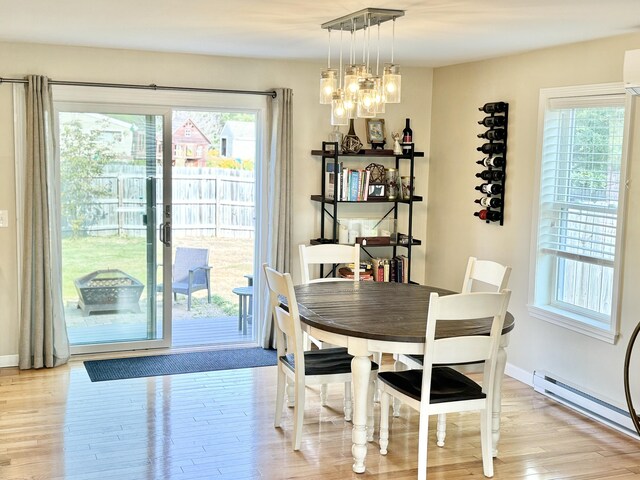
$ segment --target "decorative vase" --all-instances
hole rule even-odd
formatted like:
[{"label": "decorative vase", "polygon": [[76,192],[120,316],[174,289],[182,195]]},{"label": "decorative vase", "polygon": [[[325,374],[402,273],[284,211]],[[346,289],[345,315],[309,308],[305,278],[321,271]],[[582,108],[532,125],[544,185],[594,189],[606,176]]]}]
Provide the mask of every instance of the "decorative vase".
[{"label": "decorative vase", "polygon": [[344,137],[342,143],[342,149],[343,153],[358,153],[361,149],[363,145],[358,137],[355,132],[354,123],[354,119],[350,119],[349,127],[349,131]]},{"label": "decorative vase", "polygon": [[386,195],[389,200],[395,200],[398,196],[399,191],[398,176],[398,172],[396,168],[390,168],[386,170],[386,177],[387,195]]},{"label": "decorative vase", "polygon": [[334,126],[333,129],[329,135],[329,141],[338,143],[338,146],[341,147],[343,140],[344,135],[343,134],[340,130],[338,126]]}]

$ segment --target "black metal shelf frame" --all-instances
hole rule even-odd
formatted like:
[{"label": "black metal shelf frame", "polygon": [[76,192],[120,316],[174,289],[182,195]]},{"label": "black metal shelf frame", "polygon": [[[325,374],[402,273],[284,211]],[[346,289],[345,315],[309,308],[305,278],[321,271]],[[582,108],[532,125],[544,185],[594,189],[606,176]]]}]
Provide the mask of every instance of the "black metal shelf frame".
[{"label": "black metal shelf frame", "polygon": [[[413,203],[423,201],[423,196],[414,196],[413,185],[415,170],[415,157],[424,157],[424,152],[415,152],[413,142],[409,150],[400,155],[375,151],[356,154],[348,154],[340,153],[338,142],[328,142],[322,141],[322,150],[312,150],[311,155],[322,156],[321,195],[311,195],[311,200],[321,203],[322,213],[320,223],[321,238],[311,240],[311,244],[326,243],[336,243],[338,239],[337,231],[338,223],[338,204],[343,203],[356,204],[376,204],[387,203],[391,205],[388,211],[381,217],[380,221],[392,214],[397,225],[399,203],[408,205],[408,230],[406,234],[408,241],[404,243],[393,242],[388,245],[369,245],[361,248],[370,258],[374,257],[366,248],[383,246],[393,248],[393,257],[397,256],[397,247],[407,248],[408,268],[407,274],[408,280],[411,284],[411,274],[412,247],[423,243],[413,237]],[[340,157],[362,158],[369,157],[395,159],[395,167],[398,171],[402,160],[409,160],[410,200],[397,199],[393,200],[385,199],[354,202],[338,200],[338,182],[334,181],[334,199],[325,198],[327,162],[332,161],[334,165],[334,171],[337,179]],[[329,236],[325,236],[327,216],[331,223]],[[321,275],[325,274],[321,266]],[[335,271],[335,267],[329,274]]]}]

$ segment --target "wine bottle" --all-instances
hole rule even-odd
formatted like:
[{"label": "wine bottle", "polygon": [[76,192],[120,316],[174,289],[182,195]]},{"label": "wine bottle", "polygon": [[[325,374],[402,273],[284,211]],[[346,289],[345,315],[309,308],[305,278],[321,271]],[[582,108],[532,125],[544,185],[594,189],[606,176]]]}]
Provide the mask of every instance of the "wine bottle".
[{"label": "wine bottle", "polygon": [[492,129],[485,132],[477,135],[480,138],[484,138],[490,140],[503,140],[506,136],[504,128],[500,128],[496,129]]},{"label": "wine bottle", "polygon": [[489,170],[485,170],[483,171],[478,173],[477,172],[475,176],[487,181],[491,180],[492,176],[492,172]]},{"label": "wine bottle", "polygon": [[475,189],[481,191],[482,193],[494,195],[502,193],[503,188],[501,184],[484,183],[480,185],[475,187]]},{"label": "wine bottle", "polygon": [[484,157],[486,158],[476,161],[476,163],[485,167],[488,167],[499,168],[504,166],[504,161],[503,157]]},{"label": "wine bottle", "polygon": [[502,181],[504,177],[504,172],[500,170],[492,170],[491,173],[491,180],[494,182],[498,181]]},{"label": "wine bottle", "polygon": [[475,212],[474,215],[479,217],[481,220],[498,221],[500,220],[500,212],[496,211],[488,210],[484,209],[477,212]]},{"label": "wine bottle", "polygon": [[483,125],[490,128],[497,127],[503,127],[505,124],[505,117],[503,116],[489,116],[480,121],[478,121],[478,124]]},{"label": "wine bottle", "polygon": [[485,170],[479,173],[476,173],[476,177],[478,177],[484,180],[489,181],[500,181],[504,178],[504,174],[502,171],[498,170]]},{"label": "wine bottle", "polygon": [[479,110],[489,114],[496,113],[500,113],[506,111],[507,104],[504,102],[492,102],[484,104],[481,108],[480,106]]},{"label": "wine bottle", "polygon": [[403,130],[403,143],[412,143],[413,139],[412,138],[412,130],[410,127],[410,120],[408,117],[406,120],[406,125],[404,129]]},{"label": "wine bottle", "polygon": [[409,144],[413,142],[412,131],[410,127],[410,120],[408,117],[406,120],[406,125],[404,129],[403,130],[403,134],[402,141],[403,145],[402,148],[404,153],[406,153],[410,151],[411,147]]},{"label": "wine bottle", "polygon": [[477,150],[485,154],[500,154],[504,153],[505,149],[504,143],[484,143],[481,147],[477,147]]},{"label": "wine bottle", "polygon": [[482,198],[474,200],[475,203],[478,203],[483,207],[498,208],[502,206],[502,201],[500,198],[494,197],[482,197]]}]

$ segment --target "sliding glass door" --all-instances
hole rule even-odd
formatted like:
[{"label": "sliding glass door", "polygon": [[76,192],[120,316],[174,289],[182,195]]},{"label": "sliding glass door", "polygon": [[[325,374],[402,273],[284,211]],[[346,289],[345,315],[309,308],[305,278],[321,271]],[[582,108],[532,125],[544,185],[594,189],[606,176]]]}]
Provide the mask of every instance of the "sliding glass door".
[{"label": "sliding glass door", "polygon": [[171,277],[170,225],[171,221],[171,120],[169,111],[154,111],[150,109],[89,106],[85,105],[58,105],[62,234],[62,284],[68,333],[73,353],[80,353],[169,346],[171,342],[171,286],[162,279]]}]

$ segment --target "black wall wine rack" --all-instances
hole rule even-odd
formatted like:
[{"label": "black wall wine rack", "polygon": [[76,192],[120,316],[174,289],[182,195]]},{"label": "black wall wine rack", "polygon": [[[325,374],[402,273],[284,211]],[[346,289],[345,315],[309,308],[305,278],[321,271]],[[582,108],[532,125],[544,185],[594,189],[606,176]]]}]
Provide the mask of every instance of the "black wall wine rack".
[{"label": "black wall wine rack", "polygon": [[477,136],[485,142],[476,149],[485,156],[476,162],[483,169],[475,175],[483,183],[475,187],[481,196],[474,201],[480,206],[480,210],[473,214],[487,223],[495,222],[503,226],[504,218],[506,179],[508,124],[508,115],[509,105],[505,102],[489,102],[478,109],[486,115],[478,123],[488,129]]}]

